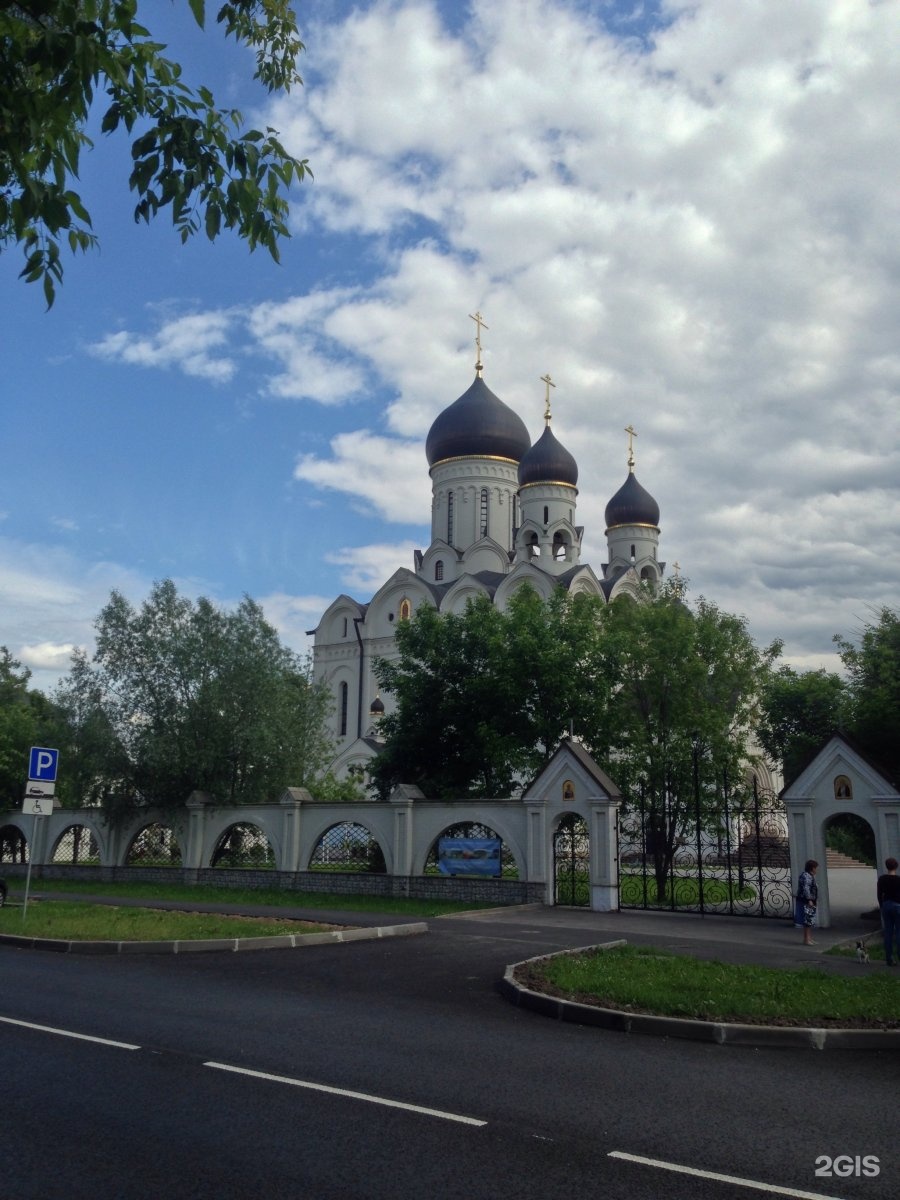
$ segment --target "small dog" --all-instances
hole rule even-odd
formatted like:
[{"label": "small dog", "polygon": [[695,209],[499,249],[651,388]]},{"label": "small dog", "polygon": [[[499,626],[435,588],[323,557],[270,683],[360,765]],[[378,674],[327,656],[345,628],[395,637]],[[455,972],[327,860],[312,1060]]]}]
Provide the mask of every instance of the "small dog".
[{"label": "small dog", "polygon": [[869,955],[867,947],[863,941],[856,941],[856,954],[857,960],[861,963],[869,963]]}]

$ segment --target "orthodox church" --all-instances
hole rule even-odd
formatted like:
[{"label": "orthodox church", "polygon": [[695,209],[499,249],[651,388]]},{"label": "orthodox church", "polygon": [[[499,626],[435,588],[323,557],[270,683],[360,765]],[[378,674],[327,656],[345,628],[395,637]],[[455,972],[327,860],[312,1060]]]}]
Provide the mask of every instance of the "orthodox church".
[{"label": "orthodox church", "polygon": [[628,475],[605,509],[608,561],[597,571],[581,560],[583,529],[576,521],[578,468],[575,459],[553,433],[550,394],[553,381],[547,375],[543,433],[533,445],[524,421],[489,388],[483,376],[480,333],[484,323],[480,313],[471,318],[477,322],[475,379],[467,390],[435,418],[424,445],[432,484],[431,542],[426,551],[415,551],[412,569],[399,568],[366,604],[341,594],[325,612],[312,634],[314,680],[325,682],[334,699],[333,731],[338,753],[331,768],[342,777],[350,766],[363,766],[378,752],[377,719],[390,708],[391,697],[380,698],[373,669],[375,659],[392,657],[396,623],[409,618],[423,604],[444,612],[462,613],[469,599],[483,594],[502,610],[515,590],[526,582],[547,599],[556,587],[598,595],[608,602],[625,591],[637,596],[641,581],[658,582],[666,565],[658,560],[659,506],[634,475],[633,430],[629,425]]}]

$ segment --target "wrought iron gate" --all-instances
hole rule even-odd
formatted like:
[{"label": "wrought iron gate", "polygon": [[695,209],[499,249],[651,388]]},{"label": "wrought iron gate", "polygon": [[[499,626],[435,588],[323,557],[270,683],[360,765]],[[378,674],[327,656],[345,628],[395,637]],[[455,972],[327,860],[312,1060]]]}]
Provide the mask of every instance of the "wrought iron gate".
[{"label": "wrought iron gate", "polygon": [[652,802],[642,795],[624,804],[618,818],[619,907],[762,917],[793,918],[793,906],[786,815],[775,794],[761,791],[754,780],[751,792],[730,794],[724,785],[714,802],[696,795],[688,806],[677,807],[666,798]]},{"label": "wrought iron gate", "polygon": [[566,814],[562,819],[554,836],[553,844],[554,856],[554,903],[560,905],[590,906],[589,857],[589,838],[587,825],[584,819],[574,814]]}]

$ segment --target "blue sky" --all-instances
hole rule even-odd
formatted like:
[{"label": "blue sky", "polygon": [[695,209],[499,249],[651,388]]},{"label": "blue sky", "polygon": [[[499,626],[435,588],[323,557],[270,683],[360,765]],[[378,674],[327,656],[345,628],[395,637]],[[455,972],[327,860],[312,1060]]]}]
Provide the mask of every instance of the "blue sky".
[{"label": "blue sky", "polygon": [[661,504],[661,555],[720,607],[746,614],[760,643],[780,636],[795,666],[833,665],[832,633],[853,634],[880,604],[897,605],[900,556],[897,317],[900,294],[899,1],[819,0],[630,4],[480,0],[469,7],[413,2],[301,5],[305,87],[272,102],[253,83],[250,55],[192,26],[185,6],[143,2],[140,12],[194,81],[259,123],[273,124],[316,175],[292,194],[292,232],[279,266],[230,237],[181,245],[165,216],[149,227],[133,223],[127,138],[101,138],[83,163],[81,186],[103,249],[66,263],[65,283],[48,314],[39,289],[19,283],[17,251],[1,256],[4,470],[0,484],[0,641],[33,670],[36,685],[51,686],[75,645],[92,647],[92,622],[114,586],[138,604],[154,581],[171,575],[185,592],[232,604],[248,592],[298,650],[326,604],[342,590],[363,599],[429,540],[430,495],[423,441],[433,418],[469,386],[474,358],[470,312],[485,313],[485,380],[539,435],[546,371],[554,377],[554,432],[578,459],[586,560],[605,561],[603,508],[626,476],[627,424],[636,427],[637,476]]}]

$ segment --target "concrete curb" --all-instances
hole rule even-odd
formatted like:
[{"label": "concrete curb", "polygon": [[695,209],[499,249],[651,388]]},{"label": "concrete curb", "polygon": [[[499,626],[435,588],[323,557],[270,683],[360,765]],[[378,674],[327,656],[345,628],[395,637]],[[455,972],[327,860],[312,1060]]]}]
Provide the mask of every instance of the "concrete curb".
[{"label": "concrete curb", "polygon": [[582,1004],[531,990],[515,981],[515,973],[519,968],[566,954],[575,954],[588,951],[613,949],[628,944],[624,938],[614,941],[538,956],[509,965],[499,986],[500,993],[513,1004],[556,1019],[621,1032],[708,1042],[724,1045],[781,1048],[868,1050],[900,1049],[900,1030],[829,1029],[795,1026],[772,1026],[698,1020],[634,1013]]},{"label": "concrete curb", "polygon": [[26,949],[51,951],[60,953],[106,955],[113,954],[177,954],[219,951],[244,951],[294,948],[423,934],[429,930],[426,922],[419,922],[401,925],[351,929],[307,934],[294,934],[226,939],[159,941],[70,941],[58,939],[44,939],[10,934],[0,935],[0,943]]},{"label": "concrete curb", "polygon": [[518,905],[502,905],[490,908],[468,909],[455,912],[440,913],[434,916],[432,920],[450,920],[460,918],[487,917],[499,914],[507,915],[512,912],[527,912],[533,910],[546,910],[546,904],[539,902]]}]

